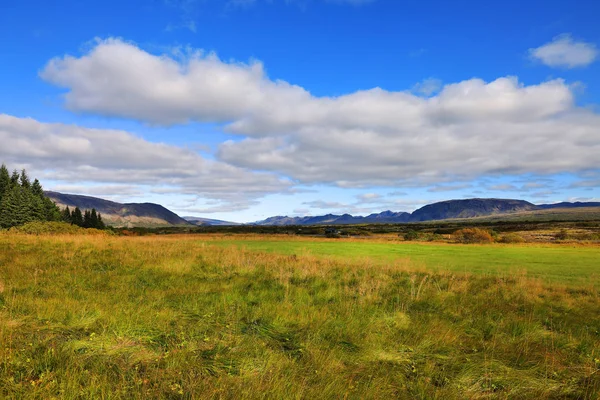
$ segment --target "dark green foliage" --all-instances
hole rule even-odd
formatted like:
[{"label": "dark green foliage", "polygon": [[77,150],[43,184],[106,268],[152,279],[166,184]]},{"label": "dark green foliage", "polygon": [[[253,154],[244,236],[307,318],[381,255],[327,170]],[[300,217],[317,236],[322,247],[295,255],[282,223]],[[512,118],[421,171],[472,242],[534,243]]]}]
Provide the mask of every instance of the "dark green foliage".
[{"label": "dark green foliage", "polygon": [[71,212],[68,206],[66,206],[66,208],[62,210],[61,216],[62,221],[67,222],[72,224]]},{"label": "dark green foliage", "polygon": [[0,168],[0,228],[8,228],[24,224],[33,221],[55,221],[60,220],[60,212],[57,205],[45,196],[40,183],[36,178],[32,184],[27,173],[24,169],[20,173],[15,170],[10,177],[8,171],[4,163]]},{"label": "dark green foliage", "polygon": [[13,172],[11,176],[10,181],[11,186],[14,186],[18,184],[20,179],[20,175],[18,171],[17,170],[13,170]]},{"label": "dark green foliage", "polygon": [[[97,216],[98,220],[98,224],[97,229],[106,229],[106,227],[103,221],[100,213],[98,213]],[[91,210],[95,212],[95,209],[93,209]]]},{"label": "dark green foliage", "polygon": [[99,215],[94,207],[90,210],[86,210],[82,213],[80,209],[77,207],[71,212],[68,207],[63,210],[62,216],[64,221],[85,228],[104,229],[106,228],[103,222],[100,213]]},{"label": "dark green foliage", "polygon": [[90,228],[91,226],[91,214],[90,210],[85,210],[83,216],[83,223],[82,227],[86,228]]},{"label": "dark green foliage", "polygon": [[0,167],[0,201],[1,203],[4,194],[9,187],[11,182],[10,177],[9,171],[8,170],[4,164]]},{"label": "dark green foliage", "polygon": [[72,212],[71,216],[71,220],[73,224],[78,226],[83,227],[84,219],[83,221],[83,216],[81,211],[77,206]]},{"label": "dark green foliage", "polygon": [[419,237],[419,235],[417,231],[411,229],[404,234],[404,240],[408,241],[417,240]]}]

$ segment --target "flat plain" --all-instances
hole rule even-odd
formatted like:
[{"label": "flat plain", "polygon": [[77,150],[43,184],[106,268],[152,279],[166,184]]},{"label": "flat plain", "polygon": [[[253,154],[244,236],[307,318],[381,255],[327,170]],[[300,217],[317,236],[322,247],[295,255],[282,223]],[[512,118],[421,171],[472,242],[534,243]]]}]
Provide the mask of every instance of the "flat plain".
[{"label": "flat plain", "polygon": [[133,237],[95,235],[36,236],[0,233],[0,398],[135,399],[257,398],[448,399],[481,398],[596,399],[600,391],[600,300],[598,287],[599,245],[564,244],[468,245],[372,240],[298,238],[275,236],[176,235]]}]

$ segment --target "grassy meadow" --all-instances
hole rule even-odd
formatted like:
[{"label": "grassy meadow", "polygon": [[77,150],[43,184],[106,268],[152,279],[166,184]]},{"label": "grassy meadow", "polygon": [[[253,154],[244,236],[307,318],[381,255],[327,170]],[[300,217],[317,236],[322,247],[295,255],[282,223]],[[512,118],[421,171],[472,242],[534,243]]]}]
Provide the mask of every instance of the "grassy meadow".
[{"label": "grassy meadow", "polygon": [[182,235],[136,237],[0,234],[0,398],[29,399],[256,399],[390,399],[486,399],[490,398],[597,399],[600,392],[600,302],[598,283],[600,247],[565,245],[470,245],[391,243],[364,241]]}]

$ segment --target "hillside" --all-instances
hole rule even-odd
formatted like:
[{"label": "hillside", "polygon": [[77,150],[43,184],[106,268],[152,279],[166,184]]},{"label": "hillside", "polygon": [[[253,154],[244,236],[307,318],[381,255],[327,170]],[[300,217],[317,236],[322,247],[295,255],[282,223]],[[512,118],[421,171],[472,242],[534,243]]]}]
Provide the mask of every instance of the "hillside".
[{"label": "hillside", "polygon": [[175,226],[190,225],[187,221],[171,211],[158,204],[150,203],[120,203],[89,196],[66,194],[46,190],[45,194],[61,208],[68,206],[71,208],[78,207],[82,210],[95,208],[101,214],[104,221],[107,225],[118,227],[146,227]]},{"label": "hillside", "polygon": [[469,218],[526,211],[534,210],[538,207],[533,204],[523,200],[501,199],[484,199],[474,198],[476,199],[454,200],[445,201],[427,205],[413,212],[410,218],[410,222],[415,222],[462,218]]}]

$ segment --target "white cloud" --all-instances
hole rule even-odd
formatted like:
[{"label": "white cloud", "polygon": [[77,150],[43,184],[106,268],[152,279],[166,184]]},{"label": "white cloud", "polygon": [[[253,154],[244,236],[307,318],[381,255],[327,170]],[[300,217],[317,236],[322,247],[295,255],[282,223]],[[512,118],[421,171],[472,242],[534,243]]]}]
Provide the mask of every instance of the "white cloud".
[{"label": "white cloud", "polygon": [[502,77],[490,82],[474,79],[446,85],[434,96],[425,98],[406,91],[392,92],[377,88],[337,97],[316,97],[301,87],[269,78],[260,62],[243,63],[222,61],[213,54],[190,52],[184,57],[156,56],[118,38],[101,41],[88,53],[80,57],[67,56],[50,61],[40,75],[48,81],[67,88],[66,105],[73,110],[136,119],[153,124],[173,124],[191,121],[225,122],[227,132],[242,136],[242,140],[225,142],[219,148],[217,156],[227,163],[251,170],[270,171],[285,175],[303,184],[335,184],[342,187],[408,186],[427,185],[470,180],[478,177],[504,174],[519,175],[540,175],[567,172],[575,173],[598,168],[597,155],[600,150],[600,115],[574,105],[573,88],[560,79],[527,86],[514,77]]},{"label": "white cloud", "polygon": [[[194,194],[201,198],[214,200],[225,205],[234,204],[247,204],[267,194],[286,191],[291,184],[270,174],[256,173],[221,162],[207,160],[191,150],[161,143],[152,143],[124,131],[86,128],[74,125],[44,123],[28,118],[20,118],[0,113],[0,159],[9,166],[18,165],[25,167],[34,175],[45,181],[50,180],[57,182],[55,189],[98,195],[105,197],[117,194],[121,197],[138,195],[149,187],[170,187],[175,193]],[[82,182],[88,183],[84,188]]]},{"label": "white cloud", "polygon": [[564,34],[556,37],[550,42],[543,45],[537,48],[533,48],[529,50],[530,57],[539,61],[550,67],[573,68],[586,66],[595,61],[599,53],[595,44],[580,41],[576,41],[568,34]]},{"label": "white cloud", "polygon": [[365,193],[363,194],[357,195],[356,197],[359,203],[376,203],[382,200],[382,196],[380,194],[374,193]]}]

